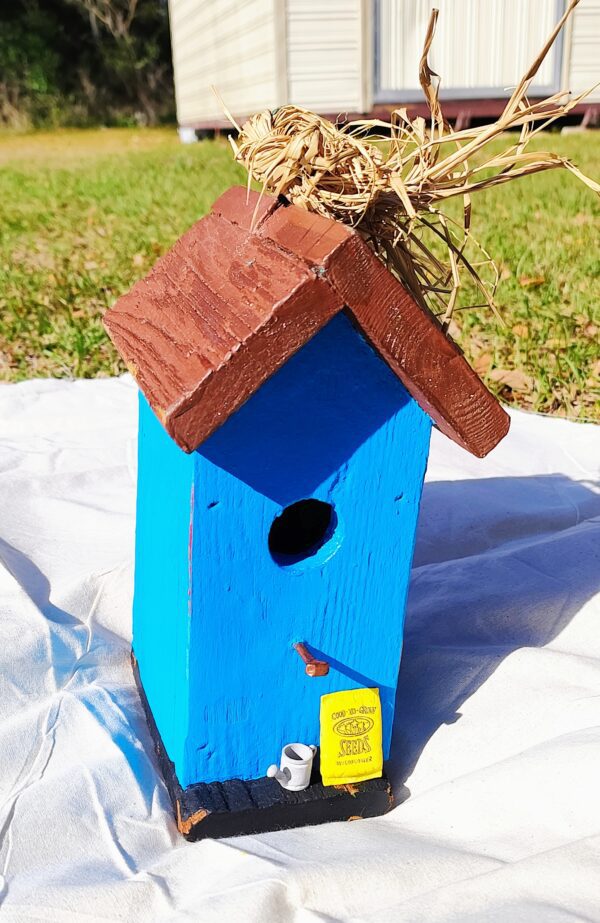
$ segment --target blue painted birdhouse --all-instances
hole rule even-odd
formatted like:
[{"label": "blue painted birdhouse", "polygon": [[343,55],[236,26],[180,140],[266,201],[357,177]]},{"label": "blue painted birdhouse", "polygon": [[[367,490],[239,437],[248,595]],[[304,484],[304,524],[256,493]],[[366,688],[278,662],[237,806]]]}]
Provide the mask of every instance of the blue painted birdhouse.
[{"label": "blue painted birdhouse", "polygon": [[316,784],[301,796],[286,792],[264,773],[290,741],[319,744],[319,702],[325,693],[356,688],[378,688],[381,701],[384,759],[389,755],[409,577],[432,422],[467,449],[482,456],[505,435],[509,419],[429,313],[417,305],[352,229],[269,198],[247,200],[245,190],[233,189],[217,202],[211,215],[197,223],[106,316],[107,329],[140,385],[139,444],[133,644],[140,687],[182,832],[190,836],[221,835],[379,812],[389,805],[388,783],[364,784],[364,805],[353,794]]}]

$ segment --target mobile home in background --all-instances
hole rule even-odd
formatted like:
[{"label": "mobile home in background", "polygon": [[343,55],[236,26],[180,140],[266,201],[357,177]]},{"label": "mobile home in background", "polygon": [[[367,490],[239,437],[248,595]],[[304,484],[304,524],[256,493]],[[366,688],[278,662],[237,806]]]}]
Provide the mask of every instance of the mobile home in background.
[{"label": "mobile home in background", "polygon": [[[196,131],[226,126],[220,106],[210,88],[216,86],[231,112],[239,119],[261,109],[292,103],[335,118],[382,112],[405,102],[415,114],[424,104],[418,81],[419,60],[432,5],[441,8],[431,58],[433,68],[443,77],[441,94],[447,117],[467,124],[470,118],[497,116],[511,88],[535,57],[565,8],[565,0],[360,0],[252,0],[229,2],[210,0],[169,0],[178,120],[182,137],[193,141]],[[565,88],[579,93],[600,81],[600,0],[582,0],[540,69],[529,95],[546,96]],[[600,115],[600,87],[577,108],[578,115],[588,125]]]}]

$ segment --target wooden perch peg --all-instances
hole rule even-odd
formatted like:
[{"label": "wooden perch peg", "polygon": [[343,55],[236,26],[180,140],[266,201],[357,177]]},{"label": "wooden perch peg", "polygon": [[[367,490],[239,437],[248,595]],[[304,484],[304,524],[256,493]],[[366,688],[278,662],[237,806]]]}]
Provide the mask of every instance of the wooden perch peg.
[{"label": "wooden perch peg", "polygon": [[311,655],[303,642],[299,642],[292,645],[301,658],[305,665],[305,671],[308,676],[313,677],[318,677],[327,675],[329,671],[329,664],[325,661],[318,660]]}]

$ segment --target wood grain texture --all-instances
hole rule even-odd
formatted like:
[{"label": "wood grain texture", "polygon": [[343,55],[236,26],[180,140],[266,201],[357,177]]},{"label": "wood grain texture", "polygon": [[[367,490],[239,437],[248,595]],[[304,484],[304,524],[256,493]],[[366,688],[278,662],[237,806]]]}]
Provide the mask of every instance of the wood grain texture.
[{"label": "wood grain texture", "polygon": [[434,317],[420,307],[395,278],[389,273],[364,242],[356,234],[336,256],[328,271],[328,277],[337,293],[346,303],[360,329],[443,433],[476,456],[485,457],[509,431],[510,417],[471,368],[457,347],[444,333]]},{"label": "wood grain texture", "polygon": [[339,310],[340,302],[332,289],[314,275],[305,277],[288,295],[272,305],[270,314],[252,336],[248,337],[212,374],[206,376],[169,414],[166,427],[170,434],[185,451],[192,451],[217,429],[252,395]]},{"label": "wood grain texture", "polygon": [[194,457],[183,453],[166,432],[140,392],[139,401],[135,568],[135,581],[133,607],[133,634],[146,692],[153,704],[154,716],[171,759],[180,766],[185,758],[185,742],[189,720],[189,690],[187,681],[192,574],[189,565],[191,523],[194,505]]},{"label": "wood grain texture", "polygon": [[390,783],[385,776],[365,782],[338,786],[323,786],[319,780],[318,767],[314,765],[311,785],[302,792],[288,792],[273,779],[265,777],[244,782],[238,779],[229,780],[224,783],[196,783],[183,788],[180,784],[173,764],[169,757],[151,711],[141,679],[135,654],[132,652],[132,665],[134,676],[153,742],[159,766],[167,787],[179,831],[189,840],[194,841],[209,837],[214,838],[252,834],[335,821],[354,820],[382,815],[393,808],[395,802]]},{"label": "wood grain texture", "polygon": [[356,232],[340,224],[293,207],[280,207],[264,217],[257,233],[274,241],[278,246],[303,258],[333,287],[361,330],[442,432],[478,457],[484,457],[506,434],[510,424],[509,416],[471,368],[458,348],[446,335],[433,315],[420,307],[377,258]]},{"label": "wood grain texture", "polygon": [[242,187],[231,187],[216,200],[211,209],[212,214],[220,216],[229,222],[249,231],[258,229],[264,220],[272,214],[279,206],[279,201],[271,196],[267,195],[262,196],[253,190],[248,190]]},{"label": "wood grain texture", "polygon": [[[192,608],[189,672],[189,722],[182,782],[259,778],[290,741],[319,744],[320,695],[351,688],[378,687],[381,695],[384,759],[389,756],[405,610],[421,492],[429,445],[431,421],[342,312],[303,347],[196,451]],[[333,506],[337,524],[326,542],[304,560],[282,567],[269,551],[269,531],[285,507],[309,497]],[[314,658],[330,664],[327,676],[310,678],[292,644],[307,640]]]},{"label": "wood grain texture", "polygon": [[477,456],[486,455],[508,431],[509,418],[429,312],[423,310],[381,264],[356,232],[344,225],[237,186],[227,191],[214,205],[212,214],[195,224],[140,282],[105,314],[106,328],[163,425],[179,446],[189,453],[205,440],[338,311],[345,307],[373,346],[444,433]]},{"label": "wood grain texture", "polygon": [[317,214],[311,213],[294,206],[282,206],[267,214],[257,229],[257,233],[262,237],[270,240],[287,252],[291,252],[304,260],[310,265],[317,268],[321,276],[325,275],[325,271],[343,245],[354,236],[354,232],[348,227],[339,222],[329,220]]},{"label": "wood grain texture", "polygon": [[312,273],[304,261],[217,215],[210,215],[192,227],[140,282],[105,315],[105,325],[114,342],[163,425],[181,448],[191,453],[342,306],[332,288]]},{"label": "wood grain texture", "polygon": [[325,786],[318,780],[301,792],[287,792],[273,779],[262,778],[246,782],[231,780],[225,783],[199,784],[185,789],[176,805],[176,817],[179,829],[188,840],[195,841],[207,838],[218,838],[261,833],[304,826],[312,826],[330,822],[351,821],[384,815],[395,806],[390,781],[384,776],[377,779],[345,786]]},{"label": "wood grain texture", "polygon": [[[141,396],[133,642],[149,702],[181,784],[260,778],[291,740],[318,745],[320,698],[324,693],[365,686],[380,688],[385,756],[389,753],[407,593],[421,491],[429,444],[431,421],[342,312],[335,316],[190,456],[178,449]],[[326,541],[304,559],[283,565],[270,554],[269,531],[284,508],[304,498],[314,498],[332,506],[336,524]],[[312,678],[292,645],[305,640],[313,657],[330,665],[328,675]]]}]

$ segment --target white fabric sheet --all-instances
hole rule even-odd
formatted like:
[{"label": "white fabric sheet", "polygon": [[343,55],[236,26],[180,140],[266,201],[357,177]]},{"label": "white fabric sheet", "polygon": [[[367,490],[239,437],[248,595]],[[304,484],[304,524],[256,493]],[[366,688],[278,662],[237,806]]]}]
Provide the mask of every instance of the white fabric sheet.
[{"label": "white fabric sheet", "polygon": [[0,785],[0,920],[5,921],[332,921],[600,921],[600,507],[598,480],[600,428],[514,412],[511,434],[487,460],[478,461],[434,433],[409,602],[392,765],[395,789],[407,799],[387,817],[228,840],[187,844],[175,830],[132,679],[129,662],[134,522],[136,398],[130,378],[89,382],[36,381],[0,387]]}]

